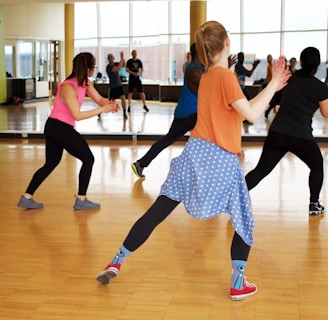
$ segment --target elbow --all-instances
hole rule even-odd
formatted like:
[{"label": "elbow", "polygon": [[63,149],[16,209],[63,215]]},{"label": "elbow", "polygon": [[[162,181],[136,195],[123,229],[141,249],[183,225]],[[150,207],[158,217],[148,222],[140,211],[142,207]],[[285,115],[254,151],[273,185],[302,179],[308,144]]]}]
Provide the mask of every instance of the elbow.
[{"label": "elbow", "polygon": [[83,120],[85,118],[81,115],[83,114],[76,114],[78,115],[73,115],[74,120],[77,121]]},{"label": "elbow", "polygon": [[328,111],[326,112],[321,112],[321,113],[324,118],[328,118]]},{"label": "elbow", "polygon": [[245,117],[245,120],[250,121],[248,122],[254,123],[258,121],[260,117],[260,115],[258,116],[253,115],[249,115]]}]

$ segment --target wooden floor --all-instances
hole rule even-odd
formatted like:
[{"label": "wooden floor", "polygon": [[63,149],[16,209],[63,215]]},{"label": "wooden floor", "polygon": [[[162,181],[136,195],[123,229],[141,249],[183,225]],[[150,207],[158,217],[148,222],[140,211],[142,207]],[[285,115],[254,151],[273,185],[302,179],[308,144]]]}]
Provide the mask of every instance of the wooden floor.
[{"label": "wooden floor", "polygon": [[[95,163],[88,194],[89,199],[101,203],[101,209],[90,211],[76,211],[72,209],[77,186],[77,176],[80,166],[78,161],[66,153],[56,171],[40,186],[35,195],[36,200],[44,203],[44,209],[28,210],[17,207],[17,203],[33,173],[44,161],[44,145],[41,139],[17,139],[5,137],[0,140],[0,222],[0,319],[49,320],[92,320],[96,319],[135,320],[187,320],[248,319],[265,320],[328,319],[327,296],[328,279],[325,275],[328,263],[328,221],[326,215],[308,216],[308,168],[290,153],[280,162],[273,172],[251,191],[251,195],[256,223],[255,244],[251,251],[246,272],[248,280],[257,284],[260,291],[254,296],[239,302],[230,300],[229,293],[231,271],[230,256],[230,245],[233,232],[228,215],[222,215],[207,221],[199,221],[190,217],[181,205],[157,228],[146,243],[129,257],[123,266],[120,275],[107,286],[99,285],[95,277],[116,253],[131,226],[154,201],[168,172],[170,160],[181,153],[185,141],[180,141],[162,152],[145,171],[146,181],[137,180],[129,165],[147,151],[153,141],[140,140],[94,139],[88,140],[95,157]],[[243,142],[242,166],[246,174],[256,165],[262,149],[262,142]],[[328,144],[320,142],[325,162],[325,177],[327,177]],[[321,195],[323,205],[328,206],[327,185],[325,180]]]},{"label": "wooden floor", "polygon": [[[129,164],[143,154],[150,146],[149,142],[91,140],[90,144],[96,159],[88,195],[90,199],[101,203],[101,209],[93,211],[73,211],[73,206],[77,175],[80,165],[78,161],[66,154],[58,168],[44,183],[35,194],[35,199],[44,203],[45,207],[39,210],[27,210],[18,208],[16,204],[32,174],[44,161],[44,146],[41,140],[1,139],[0,144],[1,202],[0,213],[0,319],[80,319],[131,319],[136,320],[155,319],[176,320],[224,319],[328,319],[326,291],[328,280],[325,275],[328,262],[328,225],[326,216],[307,216],[308,198],[307,178],[308,169],[292,155],[288,155],[278,166],[251,194],[256,222],[255,245],[251,251],[247,271],[248,278],[260,287],[257,295],[241,302],[232,302],[228,297],[231,271],[229,250],[233,230],[226,214],[207,221],[198,221],[188,216],[181,204],[167,220],[158,227],[147,242],[126,261],[119,276],[108,286],[99,285],[94,278],[114,255],[132,224],[146,210],[156,197],[168,171],[170,159],[181,152],[184,142],[178,142],[162,152],[145,171],[146,181],[136,180]],[[260,155],[261,143],[244,142],[242,163],[245,173],[254,167]],[[322,203],[328,205],[326,182],[322,191]],[[326,164],[328,156],[328,147],[323,144],[322,149]]]}]

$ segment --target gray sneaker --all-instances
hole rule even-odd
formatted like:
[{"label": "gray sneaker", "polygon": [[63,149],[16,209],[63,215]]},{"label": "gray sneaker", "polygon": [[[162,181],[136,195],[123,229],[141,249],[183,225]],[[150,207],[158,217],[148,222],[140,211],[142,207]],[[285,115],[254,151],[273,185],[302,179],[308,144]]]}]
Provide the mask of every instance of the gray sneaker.
[{"label": "gray sneaker", "polygon": [[96,209],[100,208],[100,204],[99,203],[95,203],[90,201],[86,198],[83,201],[78,198],[77,197],[75,203],[73,207],[76,210],[83,210]]},{"label": "gray sneaker", "polygon": [[43,203],[38,203],[33,200],[33,198],[29,199],[28,200],[25,196],[21,196],[21,197],[17,205],[19,207],[20,207],[28,209],[36,209],[43,208]]}]

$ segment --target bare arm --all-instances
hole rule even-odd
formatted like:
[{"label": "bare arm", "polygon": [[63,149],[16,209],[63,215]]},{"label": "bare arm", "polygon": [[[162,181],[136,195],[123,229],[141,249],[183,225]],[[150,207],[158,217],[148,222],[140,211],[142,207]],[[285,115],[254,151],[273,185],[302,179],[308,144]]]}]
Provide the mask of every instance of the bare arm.
[{"label": "bare arm", "polygon": [[245,74],[247,77],[251,77],[251,76],[259,63],[260,63],[260,60],[254,60],[253,66],[251,70],[248,70],[248,69],[244,67],[244,65],[239,64],[236,69],[235,72],[236,70],[237,75]]},{"label": "bare arm", "polygon": [[199,69],[200,68],[193,67],[188,69],[186,75],[186,79],[187,85],[189,89],[192,93],[197,94],[200,80],[202,73]]},{"label": "bare arm", "polygon": [[273,96],[275,92],[280,90],[286,85],[288,80],[291,75],[288,69],[285,68],[285,59],[282,55],[278,61],[274,62],[272,69],[272,79],[269,83],[265,89],[264,89],[252,99],[248,101],[246,98],[241,99],[236,101],[232,103],[232,106],[250,122],[256,122],[263,112]]},{"label": "bare arm", "polygon": [[328,118],[328,99],[326,99],[324,100],[319,102],[319,106],[320,112],[323,117]]},{"label": "bare arm", "polygon": [[123,52],[120,52],[120,61],[118,65],[117,66],[113,66],[112,69],[113,72],[118,72],[125,64],[125,60],[123,54]]},{"label": "bare arm", "polygon": [[119,106],[115,102],[107,100],[107,99],[102,97],[93,86],[90,80],[89,85],[87,89],[87,94],[93,101],[97,103],[100,107],[92,110],[82,111],[81,112],[77,97],[77,92],[74,86],[68,83],[63,85],[60,92],[60,98],[67,106],[74,119],[78,121],[81,120],[87,119],[100,114],[104,112],[116,112],[119,110]]}]

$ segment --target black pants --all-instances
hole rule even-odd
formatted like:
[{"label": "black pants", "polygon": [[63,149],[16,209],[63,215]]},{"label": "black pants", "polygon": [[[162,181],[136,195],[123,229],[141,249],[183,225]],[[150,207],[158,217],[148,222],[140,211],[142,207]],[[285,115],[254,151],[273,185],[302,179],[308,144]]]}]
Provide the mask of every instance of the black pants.
[{"label": "black pants", "polygon": [[310,140],[303,139],[287,135],[270,130],[264,144],[261,156],[256,167],[246,175],[245,179],[249,190],[253,188],[266,176],[270,173],[287,152],[291,152],[304,162],[310,169],[309,180],[308,180],[310,192],[310,202],[314,202],[318,201],[323,181],[323,158],[319,147],[314,139]]},{"label": "black pants", "polygon": [[86,195],[87,189],[89,184],[94,162],[94,157],[88,145],[83,137],[71,126],[56,119],[48,118],[47,122],[46,122],[44,131],[46,143],[45,158],[45,164],[35,172],[26,190],[26,193],[33,195],[36,190],[55,168],[60,162],[64,149],[73,156],[82,161],[82,165],[79,174],[79,180],[78,195]]},{"label": "black pants", "polygon": [[[162,195],[158,197],[151,207],[148,210],[133,226],[127,236],[123,244],[128,250],[132,252],[139,248],[149,237],[154,229],[163,221],[168,217],[168,216],[180,202],[172,200],[167,197]],[[250,249],[250,246],[247,245],[235,231],[231,246],[231,260],[242,260],[247,261]]]},{"label": "black pants", "polygon": [[156,156],[164,149],[170,145],[175,142],[186,133],[194,128],[197,120],[197,114],[193,114],[184,118],[174,119],[172,123],[168,133],[162,138],[153,144],[151,148],[148,151],[142,158],[138,160],[139,164],[143,167],[147,167]]}]

